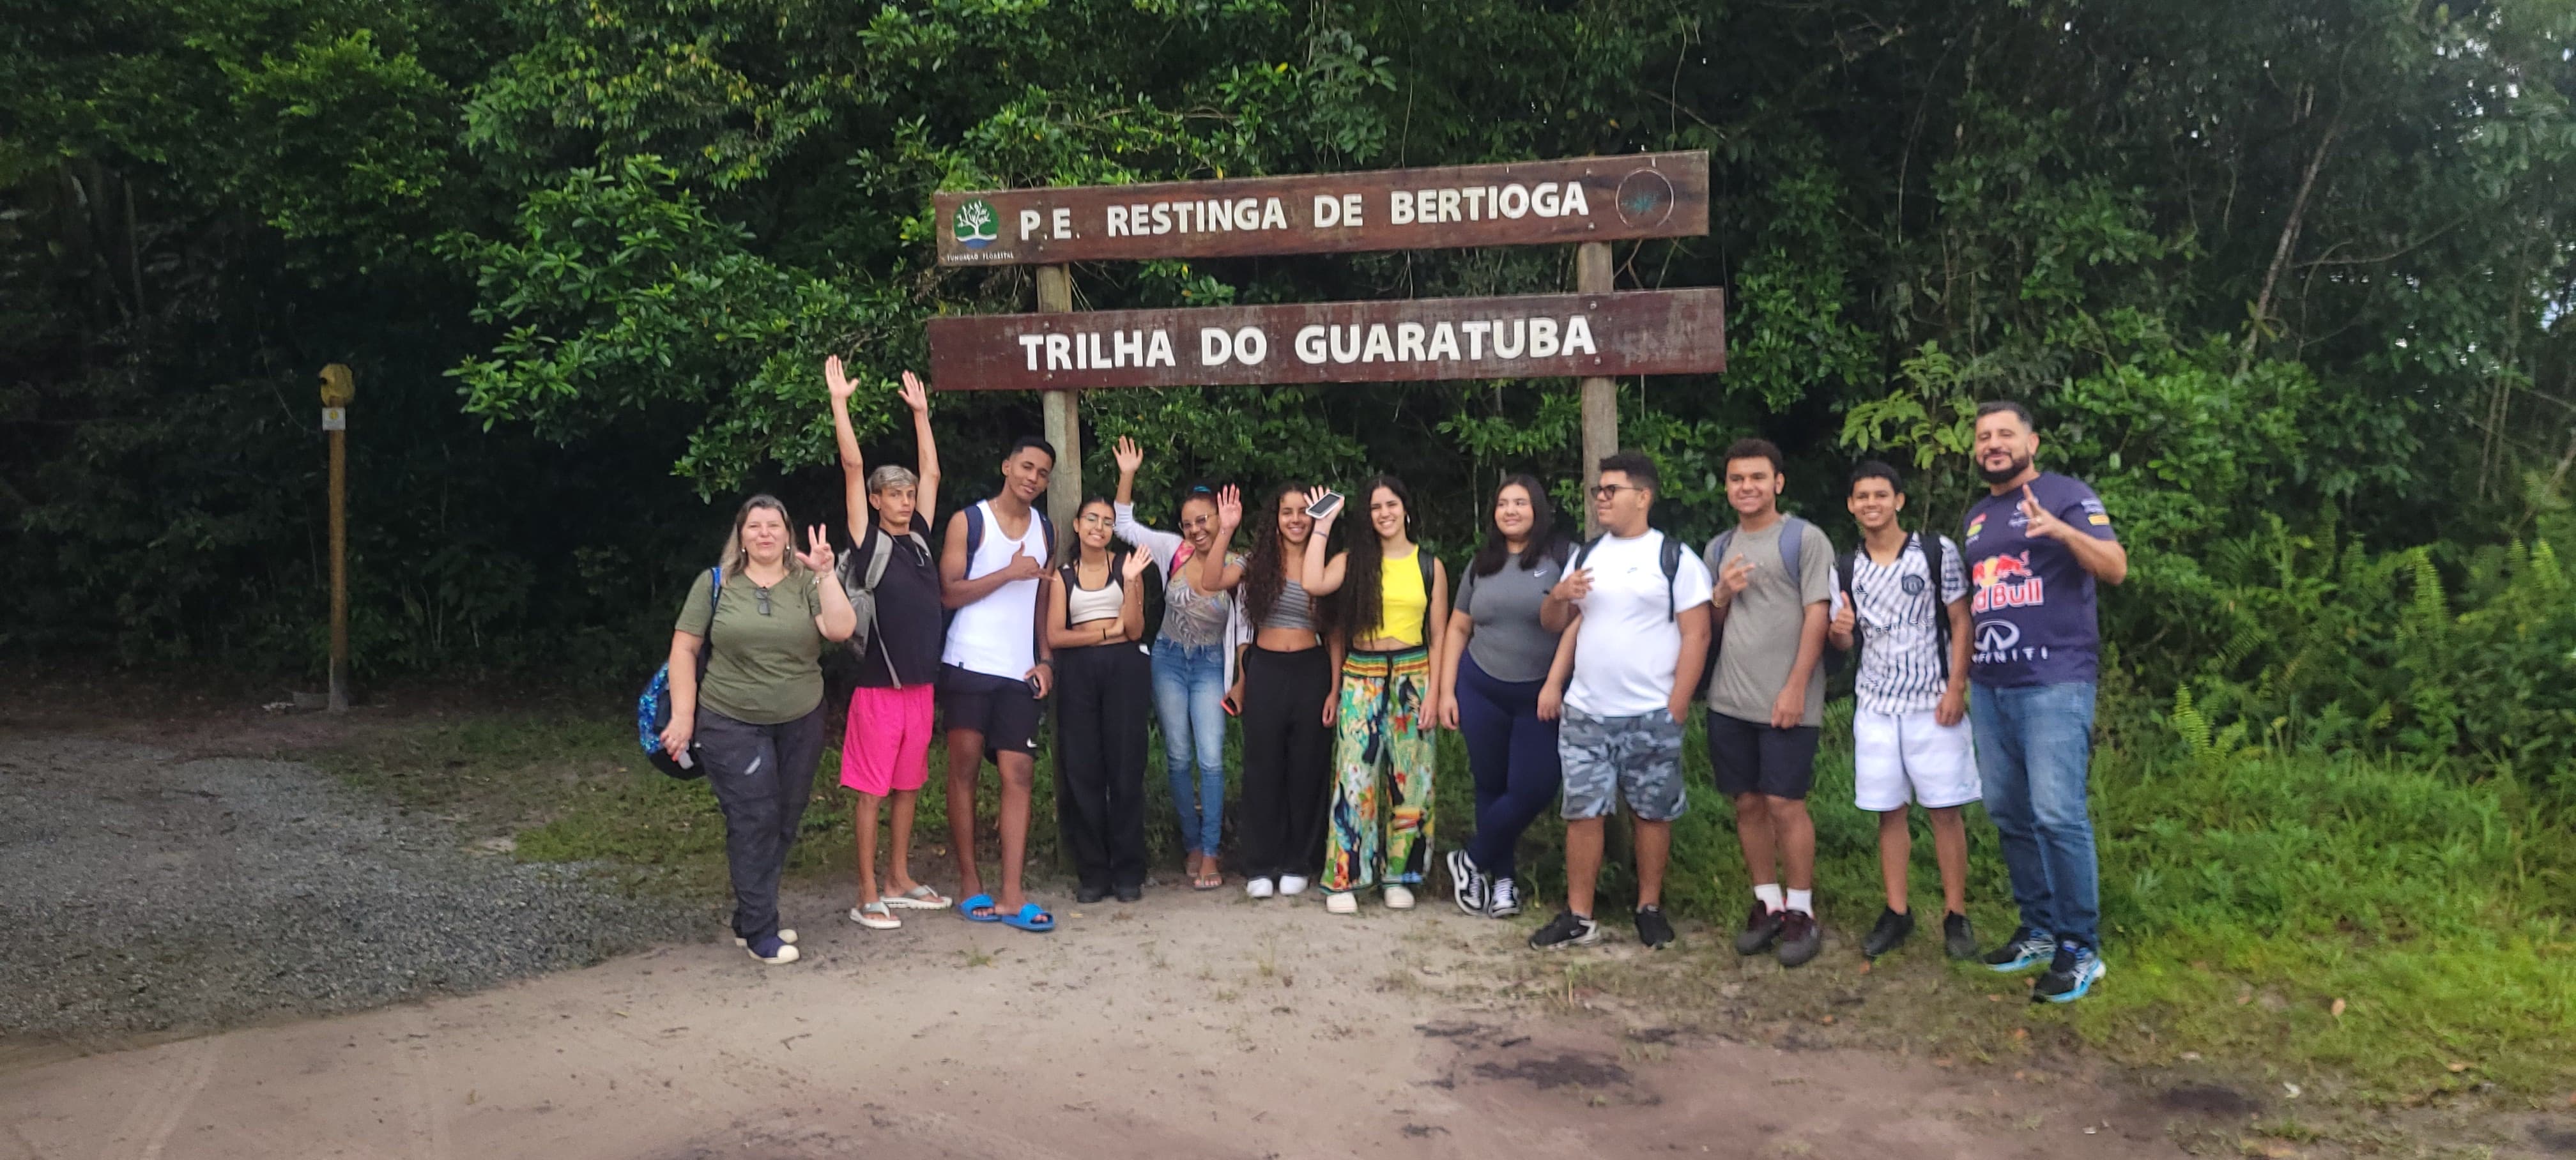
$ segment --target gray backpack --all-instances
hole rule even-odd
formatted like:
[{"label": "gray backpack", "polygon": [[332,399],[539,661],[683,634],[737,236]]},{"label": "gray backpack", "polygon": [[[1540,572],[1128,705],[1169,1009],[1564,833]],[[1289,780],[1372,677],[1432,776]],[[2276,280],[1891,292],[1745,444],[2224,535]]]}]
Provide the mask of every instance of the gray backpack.
[{"label": "gray backpack", "polygon": [[[869,644],[877,635],[877,609],[874,593],[889,565],[894,549],[894,536],[872,527],[874,550],[867,552],[864,565],[859,552],[855,551],[841,558],[837,569],[838,578],[857,616],[857,628],[847,642],[852,654],[862,661],[866,660]],[[929,548],[925,537],[916,529],[903,533],[928,559]],[[891,657],[888,653],[888,664],[891,671]]]}]

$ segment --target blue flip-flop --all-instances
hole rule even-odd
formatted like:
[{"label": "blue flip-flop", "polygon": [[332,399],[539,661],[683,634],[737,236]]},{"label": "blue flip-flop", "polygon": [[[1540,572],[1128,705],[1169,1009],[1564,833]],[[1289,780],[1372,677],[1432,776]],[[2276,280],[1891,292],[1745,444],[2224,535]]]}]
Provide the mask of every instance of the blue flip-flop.
[{"label": "blue flip-flop", "polygon": [[969,922],[990,923],[1006,921],[1006,917],[997,910],[994,899],[988,894],[979,893],[959,903],[959,913]]},{"label": "blue flip-flop", "polygon": [[1049,913],[1035,903],[1025,903],[1017,913],[999,916],[1001,921],[1017,929],[1037,933],[1047,933],[1055,929],[1055,921]]}]

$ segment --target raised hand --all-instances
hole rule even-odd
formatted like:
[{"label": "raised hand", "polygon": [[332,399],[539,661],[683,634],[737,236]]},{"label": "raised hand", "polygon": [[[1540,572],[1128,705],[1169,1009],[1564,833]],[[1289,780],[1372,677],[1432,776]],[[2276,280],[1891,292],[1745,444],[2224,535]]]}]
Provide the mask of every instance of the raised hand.
[{"label": "raised hand", "polygon": [[901,375],[900,397],[909,409],[917,413],[927,412],[927,388],[913,372],[906,370]]},{"label": "raised hand", "polygon": [[846,402],[856,390],[856,384],[847,377],[840,356],[834,355],[827,358],[824,367],[827,389],[831,398],[837,402]]},{"label": "raised hand", "polygon": [[[1347,506],[1346,502],[1334,507],[1330,512],[1315,518],[1316,532],[1321,533],[1327,531],[1343,512],[1343,508]],[[1330,488],[1316,487],[1305,492],[1309,507],[1321,503],[1326,496],[1332,494]]]},{"label": "raised hand", "polygon": [[809,551],[795,553],[797,559],[813,572],[826,574],[832,573],[835,562],[835,553],[828,539],[826,526],[817,524],[809,531],[809,539],[812,546]]},{"label": "raised hand", "polygon": [[2062,539],[2069,527],[2047,510],[2037,501],[2029,484],[2025,484],[2023,497],[2018,509],[2025,519],[2025,534],[2032,538]]},{"label": "raised hand", "polygon": [[1728,604],[1748,587],[1753,575],[1754,565],[1744,557],[1738,555],[1722,564],[1716,588],[1718,603],[1723,606]]},{"label": "raised hand", "polygon": [[1855,601],[1836,601],[1838,607],[1828,624],[1830,636],[1837,646],[1846,649],[1851,647],[1856,626]]},{"label": "raised hand", "polygon": [[1592,575],[1591,571],[1588,567],[1568,571],[1549,593],[1548,597],[1566,603],[1579,602],[1589,595]]},{"label": "raised hand", "polygon": [[[1219,491],[1216,498],[1220,542],[1229,540],[1232,532],[1241,526],[1243,511],[1240,490],[1236,485],[1228,484]],[[1122,444],[1129,442],[1122,437]]]},{"label": "raised hand", "polygon": [[1143,551],[1130,551],[1124,558],[1121,569],[1122,578],[1126,581],[1132,583],[1139,579],[1151,561],[1149,554]]},{"label": "raised hand", "polygon": [[1132,437],[1123,435],[1118,440],[1113,451],[1113,459],[1122,476],[1132,476],[1141,466],[1144,456],[1141,448]]},{"label": "raised hand", "polygon": [[1017,544],[1011,557],[1000,571],[1006,578],[1013,581],[1036,579],[1045,574],[1042,562],[1028,555],[1025,544]]}]

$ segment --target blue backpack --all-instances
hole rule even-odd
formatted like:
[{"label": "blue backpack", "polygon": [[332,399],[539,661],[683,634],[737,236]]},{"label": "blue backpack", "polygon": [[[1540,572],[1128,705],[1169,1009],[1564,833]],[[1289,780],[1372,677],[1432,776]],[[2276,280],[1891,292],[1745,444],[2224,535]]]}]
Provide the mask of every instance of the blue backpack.
[{"label": "blue backpack", "polygon": [[[672,710],[669,686],[669,665],[667,661],[655,671],[636,703],[636,716],[640,745],[653,767],[675,779],[690,780],[704,776],[704,770],[692,760],[685,765],[664,751],[660,735],[671,722]],[[723,581],[722,569],[710,569],[710,619],[707,635],[702,639],[697,658],[697,672],[702,686],[711,647],[711,636]]]}]

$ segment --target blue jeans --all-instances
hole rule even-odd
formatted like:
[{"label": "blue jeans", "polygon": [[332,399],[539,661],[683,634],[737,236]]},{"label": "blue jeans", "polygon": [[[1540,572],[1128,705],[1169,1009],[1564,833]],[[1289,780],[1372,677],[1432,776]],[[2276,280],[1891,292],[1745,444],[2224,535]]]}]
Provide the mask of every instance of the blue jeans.
[{"label": "blue jeans", "polygon": [[[1213,853],[1218,849],[1223,812],[1225,714],[1221,704],[1225,691],[1225,658],[1222,644],[1190,646],[1159,637],[1152,646],[1152,675],[1157,718],[1165,741],[1167,773],[1185,848],[1192,854]],[[1197,774],[1195,791],[1192,782],[1193,763]]]},{"label": "blue jeans", "polygon": [[2099,870],[2086,797],[2092,723],[2095,715],[2096,687],[2092,682],[1997,688],[1980,683],[1973,686],[1970,713],[1985,807],[1998,832],[2022,926],[2058,939],[2098,948]]}]

